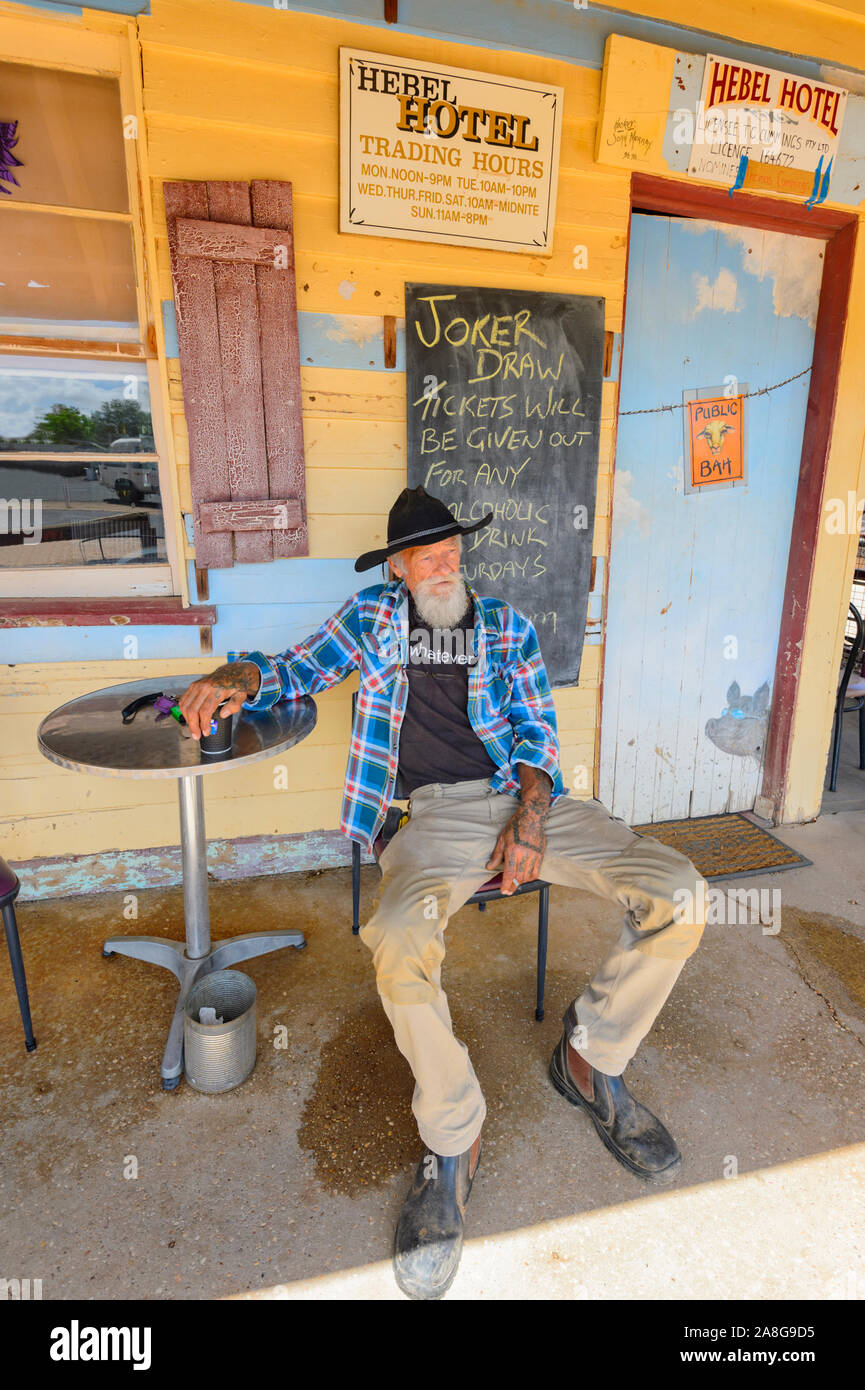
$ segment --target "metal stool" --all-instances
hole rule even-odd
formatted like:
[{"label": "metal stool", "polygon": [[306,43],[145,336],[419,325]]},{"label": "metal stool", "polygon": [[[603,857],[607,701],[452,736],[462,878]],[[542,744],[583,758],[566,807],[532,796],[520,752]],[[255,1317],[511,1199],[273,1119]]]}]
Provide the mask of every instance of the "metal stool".
[{"label": "metal stool", "polygon": [[[512,897],[534,892],[539,894],[535,1020],[543,1021],[549,909],[549,884],[539,879],[519,885]],[[359,917],[361,846],[357,841],[352,841],[352,931],[356,936],[359,931]],[[503,899],[501,891],[502,875],[498,873],[484,883],[467,901],[466,905],[477,905],[480,912],[485,911],[488,902]],[[398,832],[401,814],[397,807],[391,806],[381,831],[372,848],[377,866],[381,855],[389,840]]]},{"label": "metal stool", "polygon": [[0,908],[2,912],[13,977],[25,1034],[25,1045],[28,1052],[33,1052],[37,1045],[33,1032],[25,973],[15,913],[13,903],[20,890],[20,880],[4,859],[0,858]]},{"label": "metal stool", "polygon": [[[545,980],[548,938],[549,884],[539,879],[518,886],[512,897],[534,892],[539,894],[535,1019],[540,1022],[544,1019]],[[384,822],[373,846],[374,861],[378,867],[381,854],[389,841],[398,831],[404,813],[396,806],[390,805]],[[361,870],[361,845],[352,839],[352,934],[359,935],[360,874]],[[500,900],[505,896],[501,893],[502,875],[497,874],[483,884],[467,901],[466,905],[477,905],[480,912],[484,912],[488,902]],[[357,692],[352,694],[352,727],[356,716]],[[401,799],[400,783],[397,776],[396,796]]]},{"label": "metal stool", "polygon": [[849,638],[850,645],[845,651],[845,660],[836,696],[834,721],[830,755],[829,791],[836,792],[837,778],[841,746],[843,717],[846,713],[859,711],[859,721],[860,769],[865,770],[865,694],[858,683],[848,695],[848,689],[857,667],[861,663],[865,642],[865,624],[857,607],[851,602],[848,610],[847,627],[853,626],[855,631]]}]

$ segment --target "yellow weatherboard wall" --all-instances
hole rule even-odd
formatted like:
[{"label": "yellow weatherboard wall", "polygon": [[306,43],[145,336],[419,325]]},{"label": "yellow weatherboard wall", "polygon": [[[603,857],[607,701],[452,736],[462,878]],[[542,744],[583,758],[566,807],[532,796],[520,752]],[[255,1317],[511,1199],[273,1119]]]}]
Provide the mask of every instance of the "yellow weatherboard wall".
[{"label": "yellow weatherboard wall", "polygon": [[[607,331],[621,330],[628,206],[627,179],[595,167],[592,150],[601,74],[559,62],[512,53],[498,53],[320,17],[200,0],[153,0],[153,14],[139,23],[161,299],[173,296],[161,184],[172,179],[284,177],[293,187],[298,308],[312,313],[403,316],[406,280],[544,288],[605,296]],[[338,232],[339,46],[389,53],[561,85],[565,90],[562,162],[553,255],[535,256],[346,234]],[[350,557],[385,541],[388,509],[405,481],[405,374],[304,367],[302,373],[311,557]],[[564,774],[591,795],[595,753],[601,648],[585,648],[580,687],[556,692]],[[327,818],[311,821],[302,803],[286,795],[279,804],[280,833],[337,826],[350,725],[350,688],[333,691],[335,741],[319,751],[319,787],[328,789]],[[594,555],[606,555],[615,387],[605,386]],[[176,458],[182,506],[192,508],[179,363],[169,363]],[[243,805],[243,834],[267,833],[274,827],[274,811],[261,805],[251,786]],[[214,836],[239,833],[219,821],[219,810],[209,813],[208,827]],[[573,264],[576,245],[587,246],[589,270],[575,271]],[[290,787],[296,785],[300,767],[293,753],[284,759]],[[321,746],[319,730],[303,747]],[[239,774],[237,796],[245,795]]]},{"label": "yellow weatherboard wall", "polygon": [[597,125],[596,158],[600,163],[615,165],[628,171],[668,172],[662,150],[669,109],[671,85],[677,51],[612,34],[606,41],[599,118]]},{"label": "yellow weatherboard wall", "polygon": [[702,0],[698,9],[679,0],[641,0],[639,5],[611,1],[605,8],[684,27],[699,27],[700,32],[721,34],[735,40],[779,51],[813,56],[854,68],[865,69],[865,27],[861,21],[865,7],[860,0],[832,0],[831,4],[816,0],[762,0],[756,4],[751,0]]},{"label": "yellow weatherboard wall", "polygon": [[[0,3],[0,31],[38,34],[42,62],[64,64],[74,32],[120,34],[140,62],[140,129],[148,297],[158,351],[161,398],[153,403],[166,427],[172,506],[190,509],[188,457],[179,364],[166,356],[159,302],[173,297],[162,194],[163,180],[279,178],[294,184],[298,306],[312,313],[403,316],[406,279],[549,290],[605,297],[607,331],[622,331],[631,169],[596,163],[602,73],[555,59],[478,47],[386,28],[225,0],[152,0],[152,13],[135,21],[88,12],[66,20]],[[553,255],[542,257],[338,233],[338,49],[342,45],[552,83],[566,93]],[[124,680],[212,670],[225,653],[190,661],[63,663],[5,668],[0,703],[6,734],[2,758],[7,814],[0,826],[2,853],[13,861],[176,843],[177,829],[175,784],[78,777],[44,761],[35,748],[35,728],[47,712],[76,695]],[[385,540],[387,510],[405,480],[404,375],[305,366],[302,377],[311,557],[353,556]],[[311,738],[281,759],[211,778],[207,790],[208,835],[215,838],[294,833],[337,826],[353,681],[318,698],[319,724]],[[818,810],[831,710],[832,679],[843,636],[842,606],[855,554],[855,536],[841,544],[820,533],[796,717],[786,818],[808,818]],[[714,0],[700,11],[700,28],[865,67],[865,27],[840,9],[785,0],[722,5]],[[861,395],[865,267],[859,247],[835,421],[827,496],[863,491]],[[602,646],[585,647],[580,686],[556,692],[565,780],[585,766],[591,794],[596,755]],[[604,387],[594,555],[606,557],[616,405],[615,385]],[[672,51],[638,44],[654,55],[633,68],[634,85],[661,91]],[[640,11],[687,27],[695,12],[681,0],[657,0]],[[586,248],[589,267],[575,270],[576,248]],[[273,784],[276,767],[285,766],[285,791]],[[649,98],[641,97],[647,121],[653,119]],[[262,565],[262,601],[266,601],[267,567]]]},{"label": "yellow weatherboard wall", "polygon": [[[497,285],[604,296],[607,331],[621,331],[629,202],[627,176],[597,167],[593,152],[601,73],[552,60],[476,48],[304,14],[215,0],[152,0],[152,15],[140,17],[142,100],[153,299],[173,298],[162,191],[163,180],[281,178],[293,183],[298,308],[328,314],[403,315],[406,279]],[[340,234],[338,230],[338,51],[341,44],[554,83],[565,88],[562,162],[553,255],[544,257]],[[177,839],[175,784],[77,776],[43,760],[35,747],[35,727],[52,708],[88,690],[148,675],[169,676],[178,663],[119,662],[15,668],[0,709],[16,711],[17,752],[7,763],[15,812],[3,828],[4,853],[13,860],[164,845]],[[351,557],[385,540],[388,508],[405,482],[405,374],[304,367],[302,377],[311,557]],[[354,680],[318,698],[319,722],[313,735],[284,758],[210,778],[207,790],[207,825],[210,838],[294,833],[338,826]],[[584,795],[592,793],[602,648],[588,645],[584,652],[580,686],[556,692],[564,774]],[[191,510],[188,451],[178,361],[165,358],[161,318],[154,318],[164,376],[170,459],[182,510]],[[593,554],[606,556],[616,387],[604,387],[600,465]],[[183,662],[183,672],[208,672],[225,656]],[[577,246],[588,250],[588,270],[573,269]],[[274,769],[285,767],[285,790],[274,788]],[[88,15],[86,24],[122,23]],[[66,32],[73,22],[41,23]],[[262,565],[262,602],[266,601],[266,567]]]}]

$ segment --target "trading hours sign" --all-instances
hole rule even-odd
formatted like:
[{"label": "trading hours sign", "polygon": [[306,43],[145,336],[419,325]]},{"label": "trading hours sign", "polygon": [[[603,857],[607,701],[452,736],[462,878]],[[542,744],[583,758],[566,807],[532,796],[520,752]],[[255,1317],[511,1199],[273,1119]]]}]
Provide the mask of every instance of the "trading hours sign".
[{"label": "trading hours sign", "polygon": [[341,48],[340,231],[430,241],[539,254],[552,253],[563,90],[528,81]]}]

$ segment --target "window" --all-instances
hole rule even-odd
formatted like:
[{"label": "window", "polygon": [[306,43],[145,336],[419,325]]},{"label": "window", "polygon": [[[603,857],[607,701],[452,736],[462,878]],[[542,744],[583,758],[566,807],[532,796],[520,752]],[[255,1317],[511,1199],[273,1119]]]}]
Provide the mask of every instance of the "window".
[{"label": "window", "polygon": [[155,365],[145,348],[147,319],[130,197],[138,178],[135,131],[122,111],[119,79],[16,62],[0,62],[0,339],[0,595],[11,597],[173,593],[151,402]]}]

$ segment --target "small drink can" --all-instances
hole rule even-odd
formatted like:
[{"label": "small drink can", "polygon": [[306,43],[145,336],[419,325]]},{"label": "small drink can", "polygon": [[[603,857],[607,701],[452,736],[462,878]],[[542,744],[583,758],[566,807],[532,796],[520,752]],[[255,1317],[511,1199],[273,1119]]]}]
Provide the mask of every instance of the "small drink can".
[{"label": "small drink can", "polygon": [[202,734],[200,741],[200,751],[203,756],[210,756],[227,752],[231,749],[232,737],[233,714],[222,718],[217,710],[216,716],[211,720],[209,731]]}]

